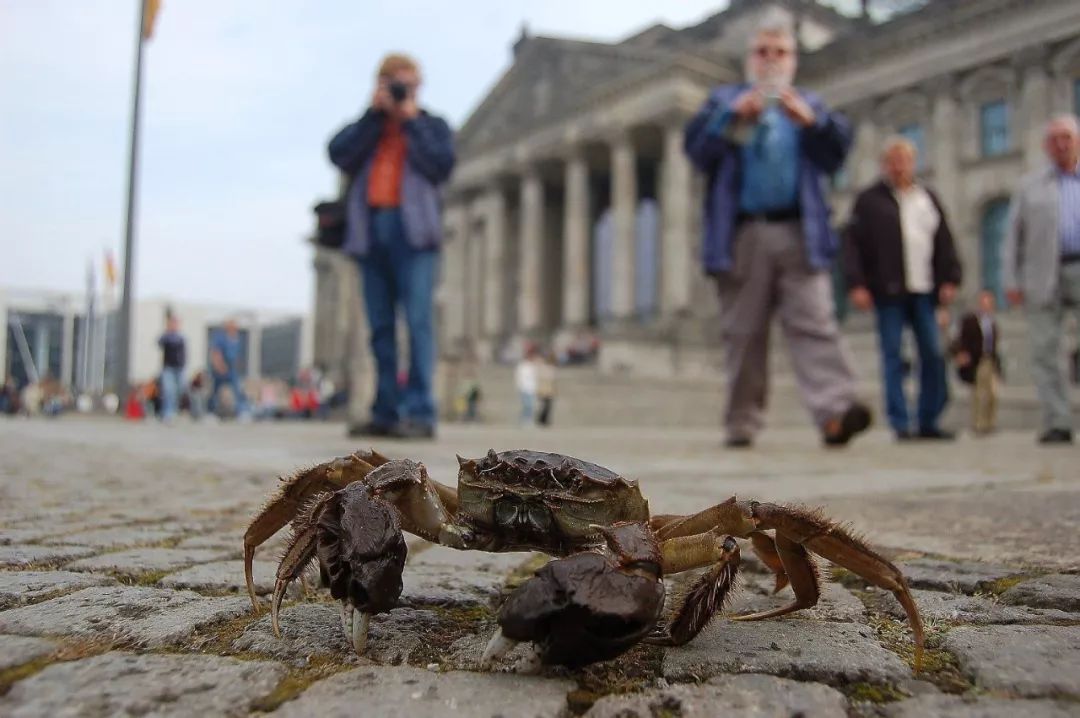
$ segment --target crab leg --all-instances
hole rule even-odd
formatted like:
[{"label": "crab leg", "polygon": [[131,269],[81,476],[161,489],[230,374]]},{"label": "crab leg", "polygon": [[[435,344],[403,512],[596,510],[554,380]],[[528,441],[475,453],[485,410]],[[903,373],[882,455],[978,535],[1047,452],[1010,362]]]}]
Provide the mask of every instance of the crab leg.
[{"label": "crab leg", "polygon": [[376,467],[389,461],[373,449],[330,461],[281,479],[281,486],[252,521],[244,535],[244,561],[246,585],[255,613],[259,611],[252,574],[252,567],[256,548],[295,518],[305,503],[320,492],[332,491],[364,478]]},{"label": "crab leg", "polygon": [[774,550],[782,565],[781,570],[777,574],[778,590],[782,587],[781,576],[785,584],[789,578],[796,599],[786,606],[757,613],[733,617],[733,620],[749,621],[781,616],[799,610],[815,606],[820,596],[820,577],[816,563],[807,550],[800,544],[778,532],[776,537]]},{"label": "crab leg", "polygon": [[737,542],[731,537],[712,531],[696,535],[672,538],[661,543],[664,574],[670,574],[712,564],[712,568],[704,574],[688,591],[682,605],[677,608],[668,624],[645,639],[647,644],[672,646],[682,645],[693,639],[722,607],[735,583],[740,556]]},{"label": "crab leg", "polygon": [[278,620],[281,603],[289,583],[300,575],[315,557],[318,519],[322,511],[335,495],[327,492],[314,500],[297,527],[278,568],[271,604],[272,625],[275,635],[280,638],[281,634]]}]

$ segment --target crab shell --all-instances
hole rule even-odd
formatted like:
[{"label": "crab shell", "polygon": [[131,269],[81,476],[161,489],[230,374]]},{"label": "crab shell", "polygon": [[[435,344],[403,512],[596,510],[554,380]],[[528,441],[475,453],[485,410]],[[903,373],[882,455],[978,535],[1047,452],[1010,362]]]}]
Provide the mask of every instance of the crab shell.
[{"label": "crab shell", "polygon": [[601,544],[605,541],[596,527],[629,521],[649,521],[648,501],[642,496],[636,481],[629,480],[602,466],[563,455],[525,450],[512,450],[498,453],[491,451],[482,459],[468,460],[459,457],[458,496],[458,520],[472,529],[476,535],[472,548],[494,551],[540,551],[555,555],[566,555],[586,546]]}]

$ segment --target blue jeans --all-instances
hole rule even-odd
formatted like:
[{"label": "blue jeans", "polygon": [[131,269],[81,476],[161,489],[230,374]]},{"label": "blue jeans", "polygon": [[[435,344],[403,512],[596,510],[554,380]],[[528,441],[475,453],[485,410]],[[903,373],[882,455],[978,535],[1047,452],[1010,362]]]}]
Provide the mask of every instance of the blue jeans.
[{"label": "blue jeans", "polygon": [[948,400],[945,362],[940,344],[933,297],[929,294],[909,294],[899,298],[876,301],[877,324],[882,361],[882,369],[887,417],[895,432],[905,432],[910,430],[908,406],[903,387],[904,376],[901,351],[904,323],[911,325],[916,342],[919,359],[919,381],[918,424],[920,430],[937,430],[937,422]]},{"label": "blue jeans", "polygon": [[182,376],[182,367],[163,367],[160,378],[162,405],[162,420],[169,420],[174,419],[178,412],[181,389],[183,385]]},{"label": "blue jeans", "polygon": [[[433,394],[433,381],[436,353],[433,319],[433,300],[439,265],[439,253],[435,250],[417,250],[408,244],[399,209],[372,209],[370,217],[370,247],[367,255],[360,260],[363,293],[377,372],[377,391],[370,418],[378,425],[390,427],[403,420],[431,426],[436,423],[437,409]],[[404,314],[409,334],[409,366],[407,383],[403,390],[398,385],[398,356],[395,327],[399,305]]]},{"label": "blue jeans", "polygon": [[247,400],[240,383],[239,376],[234,373],[222,375],[216,374],[212,375],[212,391],[208,401],[208,412],[218,414],[218,399],[221,388],[225,386],[229,386],[234,398],[236,415],[239,416],[247,413]]}]

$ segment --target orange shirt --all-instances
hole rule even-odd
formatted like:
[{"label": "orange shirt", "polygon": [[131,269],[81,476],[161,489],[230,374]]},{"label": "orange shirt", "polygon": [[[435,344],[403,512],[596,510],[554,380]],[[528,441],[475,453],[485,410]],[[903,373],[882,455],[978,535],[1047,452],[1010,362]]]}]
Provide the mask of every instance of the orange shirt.
[{"label": "orange shirt", "polygon": [[406,153],[406,139],[400,121],[386,119],[377,145],[369,177],[367,201],[370,207],[398,207],[401,203],[401,185]]}]

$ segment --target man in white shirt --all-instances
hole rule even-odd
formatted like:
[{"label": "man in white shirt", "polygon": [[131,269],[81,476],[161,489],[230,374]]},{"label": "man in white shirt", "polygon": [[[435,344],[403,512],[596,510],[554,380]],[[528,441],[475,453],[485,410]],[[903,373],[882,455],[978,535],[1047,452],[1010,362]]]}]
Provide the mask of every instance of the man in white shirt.
[{"label": "man in white shirt", "polygon": [[[898,439],[952,439],[952,435],[937,425],[948,398],[945,363],[935,316],[936,306],[951,304],[961,279],[961,268],[943,208],[933,192],[916,182],[917,149],[909,140],[897,136],[887,141],[881,157],[883,179],[862,192],[856,200],[845,238],[845,267],[852,305],[861,310],[875,308],[882,360],[882,370],[887,418]],[[919,396],[916,429],[911,426],[903,384],[902,336],[904,324],[911,326],[919,353]]]}]

